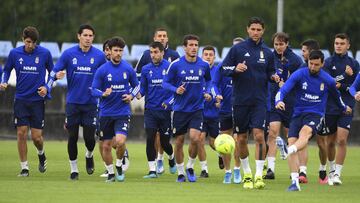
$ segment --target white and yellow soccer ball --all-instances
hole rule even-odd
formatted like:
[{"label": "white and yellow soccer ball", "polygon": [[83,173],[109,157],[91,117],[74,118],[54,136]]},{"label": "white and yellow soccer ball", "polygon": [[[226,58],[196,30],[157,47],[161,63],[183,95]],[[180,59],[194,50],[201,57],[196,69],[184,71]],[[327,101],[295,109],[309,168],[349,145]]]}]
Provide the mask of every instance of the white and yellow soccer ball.
[{"label": "white and yellow soccer ball", "polygon": [[222,154],[232,154],[235,148],[235,141],[232,136],[231,136],[227,134],[221,134],[217,136],[214,143],[216,151]]}]

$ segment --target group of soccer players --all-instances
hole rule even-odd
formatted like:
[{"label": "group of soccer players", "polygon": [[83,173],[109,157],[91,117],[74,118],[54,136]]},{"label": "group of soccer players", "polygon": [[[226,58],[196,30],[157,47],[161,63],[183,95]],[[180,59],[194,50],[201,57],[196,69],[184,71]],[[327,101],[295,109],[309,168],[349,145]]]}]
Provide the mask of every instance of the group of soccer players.
[{"label": "group of soccer players", "polygon": [[[257,17],[252,17],[247,24],[248,39],[237,38],[229,52],[220,64],[215,65],[215,47],[205,46],[199,58],[199,37],[193,34],[185,35],[183,41],[185,55],[180,57],[178,53],[168,47],[167,31],[161,27],[154,32],[154,40],[134,68],[122,58],[125,42],[121,37],[113,37],[104,43],[103,52],[92,46],[96,30],[90,25],[81,25],[77,33],[79,44],[66,50],[54,66],[50,52],[46,49],[36,44],[39,34],[35,27],[26,27],[23,32],[24,46],[13,49],[10,53],[2,73],[0,88],[6,89],[11,70],[16,69],[17,83],[14,107],[14,123],[17,128],[18,146],[21,168],[20,176],[29,176],[26,139],[30,127],[32,139],[38,151],[40,172],[46,172],[46,158],[43,145],[42,130],[44,126],[45,101],[50,98],[53,83],[66,75],[68,87],[66,101],[66,119],[64,127],[68,135],[68,151],[70,166],[70,180],[76,180],[80,177],[77,164],[79,127],[82,127],[86,150],[86,170],[89,175],[94,173],[94,160],[93,155],[96,141],[95,134],[99,135],[100,152],[106,168],[106,182],[123,181],[129,163],[126,145],[131,113],[130,104],[133,99],[145,98],[144,126],[146,134],[146,152],[149,169],[148,174],[143,178],[156,178],[164,172],[163,151],[168,155],[170,173],[178,173],[177,182],[197,182],[197,177],[193,168],[198,155],[201,167],[200,178],[209,178],[206,158],[205,143],[207,135],[210,147],[215,150],[214,141],[219,133],[232,134],[236,142],[233,173],[230,166],[231,155],[218,154],[220,169],[225,169],[224,184],[243,182],[243,188],[265,188],[264,179],[275,179],[276,144],[281,150],[281,157],[289,161],[291,181],[288,191],[300,191],[299,183],[307,183],[306,171],[307,159],[307,142],[316,134],[320,152],[319,182],[323,184],[338,185],[342,184],[340,177],[346,153],[346,143],[349,132],[355,100],[360,100],[360,90],[359,63],[347,55],[351,39],[345,34],[336,34],[334,44],[335,54],[325,60],[318,43],[314,40],[307,40],[302,43],[302,51],[305,63],[289,48],[289,35],[282,32],[273,34],[274,51],[268,48],[262,39],[265,29],[264,21]],[[248,137],[250,133],[254,136],[256,170],[254,178],[249,163]],[[189,135],[188,161],[185,168],[183,147],[186,133]],[[280,136],[281,127],[284,127],[287,143]],[[113,164],[112,149],[116,151],[115,171]],[[329,161],[329,175],[326,171],[327,160]],[[46,70],[50,73],[47,81],[45,81]],[[173,136],[175,147],[169,142]],[[243,179],[240,172],[240,164],[243,169]],[[263,166],[267,158],[267,168]]]}]

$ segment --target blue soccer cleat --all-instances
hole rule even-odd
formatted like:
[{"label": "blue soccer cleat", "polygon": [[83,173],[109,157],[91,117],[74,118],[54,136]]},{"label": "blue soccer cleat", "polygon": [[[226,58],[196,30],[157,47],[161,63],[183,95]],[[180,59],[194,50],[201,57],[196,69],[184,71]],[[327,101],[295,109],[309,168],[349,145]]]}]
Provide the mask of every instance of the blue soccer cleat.
[{"label": "blue soccer cleat", "polygon": [[176,165],[174,157],[173,159],[169,159],[169,171],[171,174],[175,174],[177,170]]},{"label": "blue soccer cleat", "polygon": [[241,182],[242,177],[241,176],[240,169],[234,169],[234,178],[233,182],[236,184],[240,184]]},{"label": "blue soccer cleat", "polygon": [[157,178],[158,177],[155,171],[150,171],[147,175],[143,176],[143,178],[148,179]]},{"label": "blue soccer cleat", "polygon": [[226,184],[231,184],[232,173],[230,172],[226,172],[224,178],[223,183]]},{"label": "blue soccer cleat", "polygon": [[296,181],[292,181],[292,184],[289,186],[287,191],[291,192],[296,191],[301,191],[299,183]]},{"label": "blue soccer cleat", "polygon": [[187,177],[189,182],[196,182],[197,179],[193,169],[191,168],[190,168],[186,169],[186,171]]},{"label": "blue soccer cleat", "polygon": [[157,159],[157,173],[160,174],[164,173],[165,170],[164,169],[163,160],[159,159],[158,161]]},{"label": "blue soccer cleat", "polygon": [[176,182],[186,182],[186,179],[184,175],[182,174],[180,174],[180,176],[179,174]]}]

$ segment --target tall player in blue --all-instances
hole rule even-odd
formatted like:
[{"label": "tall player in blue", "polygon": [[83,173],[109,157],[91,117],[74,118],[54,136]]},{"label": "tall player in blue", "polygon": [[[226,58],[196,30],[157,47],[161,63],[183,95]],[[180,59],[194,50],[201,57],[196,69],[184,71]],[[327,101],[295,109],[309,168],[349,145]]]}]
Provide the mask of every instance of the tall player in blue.
[{"label": "tall player in blue", "polygon": [[14,121],[17,131],[17,143],[21,167],[21,171],[19,176],[29,176],[29,167],[27,159],[27,136],[30,126],[31,136],[34,144],[38,151],[39,163],[38,169],[42,173],[46,172],[46,158],[44,150],[43,141],[44,114],[45,108],[45,100],[50,98],[49,92],[45,82],[46,71],[51,72],[53,65],[52,56],[48,50],[40,46],[36,45],[39,35],[37,28],[28,26],[23,30],[22,37],[24,44],[25,45],[11,50],[4,68],[4,72],[1,80],[0,89],[6,89],[12,68],[16,70],[16,89],[14,107]]},{"label": "tall player in blue", "polygon": [[[167,100],[171,99],[173,96],[172,92],[163,88],[162,85],[163,79],[170,64],[169,62],[163,59],[164,51],[164,46],[159,42],[154,41],[150,45],[150,54],[152,62],[144,66],[141,73],[140,92],[140,96],[145,96],[145,101],[144,124],[147,137],[146,150],[149,168],[149,173],[144,178],[157,178],[156,163],[156,159],[155,138],[158,131],[160,134],[160,142],[162,147],[169,156],[169,166],[170,173],[175,173],[176,169],[174,155],[172,145],[170,144],[171,132],[171,106],[168,105],[164,106]],[[165,110],[164,107],[168,107]]]},{"label": "tall player in blue", "polygon": [[[163,57],[166,61],[171,62],[179,58],[180,57],[178,53],[170,48],[169,47],[168,40],[169,42],[168,34],[167,30],[164,28],[157,28],[154,33],[153,40],[153,41],[158,42],[159,42],[163,45],[164,49],[164,55]],[[160,133],[158,132],[156,136],[155,146],[158,153],[157,158],[157,173],[161,175],[164,171],[163,162],[164,157],[163,156],[163,150],[161,146],[160,139]],[[151,56],[150,53],[150,49],[145,51],[144,52],[135,67],[138,78],[140,82],[142,67],[152,62]]]},{"label": "tall player in blue", "polygon": [[198,57],[199,41],[199,37],[195,35],[184,35],[183,44],[186,55],[171,63],[163,82],[163,87],[174,93],[174,103],[173,108],[174,112],[173,119],[173,133],[176,139],[175,156],[178,173],[177,182],[185,182],[186,180],[184,174],[184,156],[183,149],[185,134],[189,130],[190,143],[189,146],[189,159],[186,168],[186,172],[189,182],[196,182],[196,176],[194,170],[194,165],[198,151],[198,147],[200,144],[200,138],[203,122],[203,118],[204,98],[209,101],[211,98],[210,94],[203,89],[207,89],[205,83],[211,80],[209,64]]},{"label": "tall player in blue", "polygon": [[[268,81],[279,81],[279,77],[275,74],[273,54],[269,48],[264,43],[262,37],[265,31],[264,22],[261,18],[253,17],[249,21],[247,27],[249,38],[242,42],[233,46],[224,60],[221,70],[222,74],[226,76],[232,76],[233,82],[233,93],[232,97],[234,132],[238,137],[237,141],[240,146],[240,157],[244,172],[244,188],[252,189],[254,186],[258,189],[264,188],[265,184],[262,177],[266,148],[264,136],[264,132],[266,115],[266,107],[267,85]],[[247,145],[248,139],[247,133],[251,129],[256,143],[255,156],[256,167],[255,180],[255,184],[253,184],[253,179],[248,157],[249,153]]]},{"label": "tall player in blue", "polygon": [[[324,136],[318,136],[320,162],[321,162],[319,170],[319,183],[333,185],[341,185],[342,181],[340,180],[341,172],[346,156],[347,138],[348,137],[353,116],[352,114],[348,115],[344,114],[341,109],[339,109],[333,97],[329,97],[327,104],[323,130],[319,132],[319,135],[326,135]],[[336,87],[340,92],[344,103],[352,108],[355,106],[355,100],[348,90],[350,88],[359,72],[359,63],[354,59],[349,56],[347,52],[350,47],[350,39],[346,33],[340,33],[334,36],[334,54],[325,60],[324,68],[336,81]],[[327,159],[328,157],[330,169],[328,178],[326,174],[326,165]],[[338,149],[336,154],[336,145],[338,142]]]},{"label": "tall player in blue", "polygon": [[92,46],[95,35],[94,29],[91,25],[85,24],[80,26],[77,35],[79,42],[79,44],[66,50],[61,56],[50,75],[48,86],[51,87],[54,80],[66,71],[68,89],[66,101],[66,128],[69,135],[68,140],[68,152],[71,171],[70,178],[72,180],[77,180],[79,175],[77,160],[78,151],[77,144],[80,124],[83,128],[83,136],[87,150],[85,155],[86,159],[86,168],[88,175],[93,174],[94,168],[93,152],[95,145],[96,116],[97,112],[97,103],[96,98],[91,95],[91,85],[95,72],[106,60],[104,53],[100,50]]},{"label": "tall player in blue", "polygon": [[336,88],[335,80],[327,73],[321,69],[324,63],[324,56],[322,52],[318,50],[310,52],[308,64],[308,68],[302,68],[293,73],[290,77],[280,89],[276,96],[275,100],[277,109],[284,110],[286,109],[284,101],[285,96],[294,88],[296,92],[296,99],[294,107],[293,114],[289,129],[288,138],[289,147],[288,150],[288,159],[292,182],[287,191],[300,191],[299,178],[299,158],[297,152],[302,150],[307,144],[309,139],[316,134],[320,126],[322,118],[325,114],[327,99],[329,94],[335,98],[336,104],[343,112],[351,113],[352,109],[344,104],[342,100],[339,92]]},{"label": "tall player in blue", "polygon": [[[126,147],[125,143],[128,135],[128,131],[131,111],[130,106],[131,101],[139,91],[139,85],[136,74],[131,65],[121,58],[122,56],[125,45],[125,41],[119,37],[113,37],[108,43],[111,54],[111,61],[109,61],[103,65],[96,71],[92,86],[92,95],[96,97],[102,97],[100,104],[100,127],[103,143],[103,153],[102,153],[108,172],[108,177],[106,182],[114,182],[116,178],[119,181],[124,181],[125,177],[124,173],[122,171],[122,159],[123,159]],[[112,146],[116,146],[116,151],[117,155],[120,159],[120,165],[116,166],[117,174],[115,178],[115,175],[113,165],[112,150]]]}]

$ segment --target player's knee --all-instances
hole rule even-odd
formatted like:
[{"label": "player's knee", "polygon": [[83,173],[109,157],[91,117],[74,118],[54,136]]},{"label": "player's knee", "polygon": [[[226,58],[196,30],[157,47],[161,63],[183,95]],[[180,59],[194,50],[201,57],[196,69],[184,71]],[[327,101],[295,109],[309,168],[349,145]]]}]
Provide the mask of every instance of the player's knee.
[{"label": "player's knee", "polygon": [[346,146],[347,144],[347,140],[345,139],[339,139],[338,141],[338,145],[341,146]]},{"label": "player's knee", "polygon": [[238,135],[237,140],[240,145],[246,145],[248,141],[248,140],[247,136],[239,136]]}]

